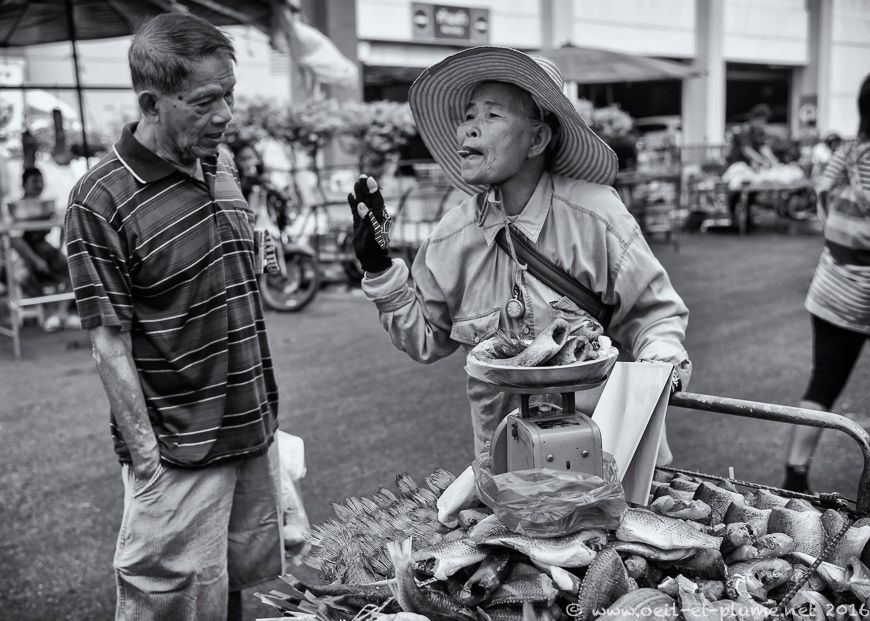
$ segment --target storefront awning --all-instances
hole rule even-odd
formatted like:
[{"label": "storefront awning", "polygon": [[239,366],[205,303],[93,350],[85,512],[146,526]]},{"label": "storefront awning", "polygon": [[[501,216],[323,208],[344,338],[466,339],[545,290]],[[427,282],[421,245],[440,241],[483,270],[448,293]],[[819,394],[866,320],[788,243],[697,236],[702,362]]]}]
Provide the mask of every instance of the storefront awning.
[{"label": "storefront awning", "polygon": [[675,79],[680,80],[699,75],[692,67],[676,62],[608,50],[575,46],[569,44],[562,47],[542,50],[533,53],[550,59],[555,62],[562,72],[565,80],[585,84],[646,81]]}]

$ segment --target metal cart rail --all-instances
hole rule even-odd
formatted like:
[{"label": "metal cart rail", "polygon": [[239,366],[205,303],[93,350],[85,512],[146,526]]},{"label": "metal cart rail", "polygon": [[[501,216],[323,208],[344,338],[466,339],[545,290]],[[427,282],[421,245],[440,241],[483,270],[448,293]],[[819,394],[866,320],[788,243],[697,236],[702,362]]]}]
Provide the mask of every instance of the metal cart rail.
[{"label": "metal cart rail", "polygon": [[847,434],[859,445],[863,459],[863,468],[860,475],[855,503],[855,512],[865,515],[870,514],[870,434],[862,427],[846,417],[829,412],[818,411],[795,407],[693,393],[677,392],[670,396],[670,405],[685,408],[733,415],[762,420],[774,421],[837,430]]}]

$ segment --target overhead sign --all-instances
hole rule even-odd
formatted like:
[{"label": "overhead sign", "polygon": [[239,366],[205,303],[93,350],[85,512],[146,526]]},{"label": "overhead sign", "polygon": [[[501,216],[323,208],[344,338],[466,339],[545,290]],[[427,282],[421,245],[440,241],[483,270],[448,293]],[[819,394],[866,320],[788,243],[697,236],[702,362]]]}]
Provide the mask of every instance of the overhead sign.
[{"label": "overhead sign", "polygon": [[431,40],[481,44],[489,42],[489,32],[490,22],[489,9],[455,6],[450,6],[413,2],[412,7],[412,31],[414,40]]}]

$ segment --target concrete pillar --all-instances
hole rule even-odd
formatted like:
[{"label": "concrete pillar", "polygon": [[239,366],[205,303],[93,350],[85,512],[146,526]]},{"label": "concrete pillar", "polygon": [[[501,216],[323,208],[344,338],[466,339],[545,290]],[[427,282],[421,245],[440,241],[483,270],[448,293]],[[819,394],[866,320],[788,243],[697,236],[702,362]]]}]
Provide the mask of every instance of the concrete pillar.
[{"label": "concrete pillar", "polygon": [[[543,49],[559,47],[567,43],[580,44],[573,38],[574,5],[577,0],[540,0],[541,32],[541,48]],[[573,101],[577,99],[577,83],[573,81],[566,81],[563,88],[564,93]]]},{"label": "concrete pillar", "polygon": [[[312,26],[324,33],[349,60],[358,64],[357,47],[356,0],[303,0],[302,9]],[[331,144],[323,151],[323,165],[328,168],[341,167],[356,167],[357,163],[356,158],[346,153],[335,144]],[[363,86],[362,87],[363,73],[360,66],[359,83],[353,87],[324,86],[325,94],[340,101],[351,100],[362,100]]]},{"label": "concrete pillar", "polygon": [[695,59],[693,65],[700,75],[684,81],[682,98],[683,140],[685,144],[721,144],[724,140],[725,116],[725,93],[726,83],[723,53],[723,34],[724,0],[695,0]]},{"label": "concrete pillar", "polygon": [[833,7],[833,0],[807,0],[808,23],[807,44],[807,66],[795,69],[790,105],[792,122],[791,127],[793,134],[797,131],[799,123],[798,111],[800,105],[815,98],[816,104],[816,126],[822,136],[830,129],[830,96],[831,86]]},{"label": "concrete pillar", "polygon": [[558,47],[569,42],[580,45],[574,40],[573,33],[575,6],[576,0],[540,0],[540,9],[542,33],[541,38],[541,48],[547,48]]}]

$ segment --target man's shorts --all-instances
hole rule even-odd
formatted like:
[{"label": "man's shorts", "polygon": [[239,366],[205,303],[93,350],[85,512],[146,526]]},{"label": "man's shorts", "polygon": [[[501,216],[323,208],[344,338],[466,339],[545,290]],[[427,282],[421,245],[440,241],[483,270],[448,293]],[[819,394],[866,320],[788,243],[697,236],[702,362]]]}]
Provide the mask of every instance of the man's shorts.
[{"label": "man's shorts", "polygon": [[137,481],[131,467],[123,464],[124,509],[114,562],[117,584],[117,619],[226,619],[227,594],[276,577],[283,572],[282,512],[280,506],[280,486],[277,459],[277,447],[274,442],[266,455],[195,469],[180,468],[162,463],[149,481]]}]

